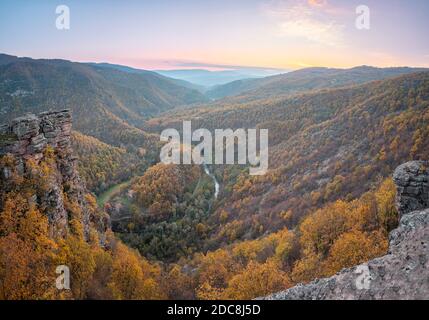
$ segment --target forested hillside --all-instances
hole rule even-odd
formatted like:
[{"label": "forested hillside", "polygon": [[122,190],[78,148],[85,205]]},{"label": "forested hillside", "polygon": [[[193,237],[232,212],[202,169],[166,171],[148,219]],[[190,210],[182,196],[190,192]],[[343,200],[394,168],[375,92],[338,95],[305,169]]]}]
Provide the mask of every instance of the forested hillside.
[{"label": "forested hillside", "polygon": [[[71,142],[76,155],[79,159],[79,163],[78,168],[81,176],[85,181],[88,188],[92,191],[98,194],[106,189],[110,186],[129,179],[136,175],[141,174],[152,164],[150,158],[147,154],[147,150],[143,148],[138,148],[134,150],[127,148],[115,147],[102,142],[95,138],[81,134],[75,131],[72,134]],[[152,161],[155,161],[155,155]]]},{"label": "forested hillside", "polygon": [[[115,225],[125,241],[145,254],[170,263],[169,277],[185,290],[174,289],[170,296],[208,298],[252,298],[319,277],[331,275],[341,269],[384,254],[387,249],[387,233],[397,225],[397,215],[394,206],[395,189],[389,177],[396,166],[411,159],[428,159],[429,83],[429,72],[421,72],[389,79],[335,89],[327,89],[281,97],[231,104],[225,100],[205,108],[179,111],[146,122],[144,128],[155,133],[171,126],[181,130],[182,121],[192,119],[193,128],[268,128],[270,132],[270,158],[269,171],[265,176],[251,177],[244,166],[211,166],[222,187],[218,199],[206,198],[210,206],[197,215],[191,201],[200,184],[188,183],[189,189],[183,190],[170,183],[177,175],[172,168],[157,167],[156,179],[152,172],[130,186],[133,195],[126,204],[120,197],[111,203],[121,203],[116,212],[130,218]],[[152,205],[161,199],[168,199],[177,205],[157,209]],[[189,272],[189,264],[197,272]],[[181,249],[169,251],[172,246]]]},{"label": "forested hillside", "polygon": [[349,69],[321,68],[307,68],[279,75],[272,76],[259,79],[247,79],[234,81],[223,85],[217,86],[209,90],[206,95],[211,98],[216,99],[233,96],[232,101],[243,100],[249,101],[261,98],[265,98],[294,93],[325,88],[336,88],[349,85],[353,85],[375,80],[381,80],[387,78],[426,70],[422,68],[377,68],[366,66],[362,66]]},{"label": "forested hillside", "polygon": [[398,164],[409,159],[423,159],[427,157],[427,134],[429,95],[429,72],[423,72],[346,88],[331,89],[284,98],[259,100],[255,102],[227,105],[223,107],[186,111],[162,118],[148,121],[146,129],[155,124],[180,129],[182,119],[193,119],[193,128],[269,128],[270,154],[269,171],[265,176],[251,177],[237,168],[226,167],[217,169],[216,173],[223,183],[219,206],[211,217],[213,225],[220,225],[221,215],[227,213],[228,220],[211,236],[221,243],[231,241],[227,234],[237,234],[241,237],[256,237],[285,225],[293,227],[307,211],[338,199],[353,199],[358,197],[380,178],[387,177]]},{"label": "forested hillside", "polygon": [[12,119],[27,112],[39,112],[51,109],[56,110],[71,108],[75,121],[75,130],[85,134],[93,136],[105,142],[118,146],[122,144],[143,146],[150,137],[134,126],[146,119],[163,111],[196,102],[202,102],[206,99],[197,91],[183,87],[165,77],[152,72],[137,74],[130,73],[109,68],[60,60],[37,60],[0,55],[0,113],[5,121]]},{"label": "forested hillside", "polygon": [[[307,76],[285,82],[263,90],[258,88],[243,95],[206,104],[187,94],[189,89],[170,83],[162,90],[165,78],[147,79],[141,74],[105,66],[92,66],[60,61],[37,61],[3,56],[0,60],[0,111],[7,118],[0,130],[1,163],[0,208],[0,281],[6,285],[0,292],[1,298],[116,298],[249,299],[285,289],[295,284],[331,275],[340,270],[386,254],[388,233],[398,224],[398,216],[394,205],[395,189],[390,176],[397,165],[408,160],[429,159],[429,72],[417,72],[394,77],[390,76],[412,70],[359,68],[345,71],[318,69],[302,71]],[[158,163],[160,132],[165,128],[177,128],[180,132],[183,120],[192,120],[193,129],[261,128],[269,130],[269,170],[265,176],[250,176],[245,165],[169,165]],[[69,294],[60,296],[49,286],[52,276],[41,266],[37,270],[45,279],[40,283],[25,274],[34,264],[51,267],[70,260],[80,271],[72,275],[75,286]],[[52,114],[59,120],[59,129],[50,121],[51,113],[11,120],[13,114],[20,115],[28,111],[44,110],[47,105],[53,108],[71,107],[74,118],[67,110]],[[118,191],[99,208],[93,193],[99,194],[114,185],[119,185]],[[23,261],[19,274],[20,284],[15,285],[9,271],[15,261]],[[175,107],[175,101],[192,104],[192,108],[162,112]],[[62,232],[59,236],[53,236],[51,230],[59,220]],[[216,194],[215,181],[220,183],[220,193]],[[52,220],[52,210],[61,216]],[[365,82],[379,77],[388,79]],[[70,133],[71,120],[75,131]]]},{"label": "forested hillside", "polygon": [[[107,63],[89,63],[89,65],[122,71],[128,73],[148,75],[159,78],[159,79],[163,79],[176,84],[179,86],[203,92],[205,91],[205,87],[191,82],[166,76],[161,72],[154,72],[141,69],[138,69],[126,66]],[[192,103],[192,100],[189,101]]]},{"label": "forested hillside", "polygon": [[[69,109],[57,112],[48,112],[38,115],[28,115],[18,118],[10,124],[2,125],[0,131],[0,299],[14,300],[19,299],[153,299],[165,297],[160,286],[160,267],[150,263],[136,252],[128,248],[111,233],[108,215],[98,208],[95,197],[87,190],[76,169],[76,159],[71,148],[71,114]],[[69,290],[59,290],[55,283],[58,275],[55,271],[58,266],[68,266],[72,284]]]}]

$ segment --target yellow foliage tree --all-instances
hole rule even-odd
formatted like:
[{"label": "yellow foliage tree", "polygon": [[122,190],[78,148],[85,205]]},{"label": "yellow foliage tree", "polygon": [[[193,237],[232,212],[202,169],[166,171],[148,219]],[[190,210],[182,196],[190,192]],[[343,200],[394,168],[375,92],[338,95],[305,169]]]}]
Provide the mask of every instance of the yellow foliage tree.
[{"label": "yellow foliage tree", "polygon": [[111,279],[108,285],[112,292],[114,298],[124,300],[147,299],[157,299],[164,298],[154,278],[151,277],[157,270],[151,266],[146,262],[142,264],[139,256],[124,245],[120,243],[118,243],[115,249],[114,254],[113,269]]},{"label": "yellow foliage tree", "polygon": [[332,275],[334,274],[343,268],[351,267],[369,260],[374,257],[384,254],[386,252],[388,244],[386,240],[380,232],[373,233],[371,236],[359,231],[353,231],[341,235],[335,242],[331,248],[329,256],[324,263],[325,275]]},{"label": "yellow foliage tree", "polygon": [[237,299],[241,300],[246,299],[251,299],[289,288],[291,286],[291,282],[287,274],[279,268],[278,264],[273,259],[262,264],[251,261],[246,268],[240,273],[232,277],[228,284],[228,286],[223,295],[223,298],[232,299]]}]

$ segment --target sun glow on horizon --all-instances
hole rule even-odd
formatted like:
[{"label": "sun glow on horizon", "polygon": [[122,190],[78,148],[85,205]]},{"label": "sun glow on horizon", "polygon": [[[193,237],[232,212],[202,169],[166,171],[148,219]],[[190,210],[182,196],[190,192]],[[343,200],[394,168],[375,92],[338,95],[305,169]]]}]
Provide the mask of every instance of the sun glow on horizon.
[{"label": "sun glow on horizon", "polygon": [[[314,66],[336,67],[345,68],[360,65],[371,65],[379,67],[398,66],[416,66],[429,67],[429,45],[425,31],[429,29],[429,23],[424,13],[429,10],[429,3],[412,1],[367,1],[371,12],[371,29],[362,31],[355,28],[356,8],[361,2],[353,0],[248,0],[205,2],[207,1],[186,0],[180,3],[167,0],[160,2],[142,2],[130,1],[125,5],[111,1],[92,3],[74,0],[68,0],[71,13],[71,28],[67,31],[55,30],[55,1],[47,0],[39,4],[18,2],[0,3],[0,38],[9,39],[0,43],[0,52],[36,58],[60,58],[82,62],[106,62],[153,70],[189,69],[232,70],[243,68],[261,68],[292,69]],[[13,11],[14,15],[3,13]]]}]

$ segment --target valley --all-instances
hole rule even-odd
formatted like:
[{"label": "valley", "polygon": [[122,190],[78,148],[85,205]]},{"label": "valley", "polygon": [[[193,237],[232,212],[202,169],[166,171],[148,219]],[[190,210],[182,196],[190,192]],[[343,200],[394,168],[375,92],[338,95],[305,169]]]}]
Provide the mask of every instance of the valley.
[{"label": "valley", "polygon": [[111,186],[111,187],[98,196],[97,201],[100,207],[103,208],[107,202],[111,201],[113,197],[114,197],[120,193],[122,189],[123,189],[129,186],[131,182],[131,180],[128,181]]},{"label": "valley", "polygon": [[215,186],[214,199],[217,199],[219,194],[220,186],[220,185],[216,178],[210,171],[207,165],[205,164],[202,166],[204,167],[204,171],[207,175],[211,177]]},{"label": "valley", "polygon": [[[54,259],[61,260],[69,253],[77,263],[92,261],[86,275],[74,274],[83,284],[71,293],[73,298],[190,299],[251,299],[284,290],[296,284],[332,275],[341,270],[385,254],[388,247],[388,235],[398,224],[398,214],[395,208],[395,188],[391,176],[396,167],[405,161],[429,159],[429,71],[419,68],[374,68],[365,66],[348,69],[310,68],[256,79],[242,79],[213,87],[206,92],[193,84],[148,71],[116,65],[79,63],[61,60],[39,60],[0,55],[0,113],[4,124],[0,128],[1,165],[0,206],[1,218],[12,212],[31,212],[44,221],[39,233],[41,245],[48,245],[49,231],[61,220],[62,237],[52,238],[61,253]],[[258,176],[249,175],[249,164],[162,164],[159,156],[163,145],[160,136],[164,129],[171,128],[183,135],[183,121],[191,121],[193,129],[204,128],[211,132],[217,129],[269,129],[269,160],[267,174]],[[68,123],[60,129],[66,131],[67,149],[39,142],[60,132],[42,116],[26,116],[29,112],[36,114],[48,110],[53,113],[65,111]],[[14,241],[16,231],[32,237],[21,228],[31,216],[24,214],[6,229],[0,229],[0,241]],[[49,265],[54,263],[49,256],[38,257]],[[7,257],[21,257],[11,247]],[[62,220],[50,216],[52,211],[61,213]],[[134,289],[122,285],[128,281],[135,283]],[[38,296],[37,287],[33,287],[31,297]],[[12,201],[18,196],[19,204]]]},{"label": "valley", "polygon": [[[98,316],[124,317],[130,307],[117,306],[117,300],[135,300],[136,314],[155,319],[190,318],[273,318],[292,315],[288,302],[265,300],[429,300],[429,80],[429,1],[416,0],[374,1],[337,0],[95,1],[25,1],[1,0],[0,9],[0,300],[7,300],[12,312],[46,307],[41,316],[53,315],[50,300],[68,300],[67,304],[96,305]],[[303,308],[297,303],[297,314],[323,309],[323,302],[315,308]],[[20,308],[26,299],[33,308]],[[100,309],[96,300],[108,301]],[[67,309],[81,314],[80,307]]]}]

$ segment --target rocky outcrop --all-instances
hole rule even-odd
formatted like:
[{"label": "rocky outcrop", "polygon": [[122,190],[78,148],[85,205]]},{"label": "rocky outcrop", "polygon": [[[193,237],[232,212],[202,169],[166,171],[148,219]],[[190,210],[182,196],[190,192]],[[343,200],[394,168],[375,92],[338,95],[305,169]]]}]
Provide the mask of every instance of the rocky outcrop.
[{"label": "rocky outcrop", "polygon": [[77,158],[73,156],[71,145],[72,116],[70,110],[44,112],[38,115],[29,114],[15,119],[8,124],[0,125],[0,156],[11,155],[15,160],[15,169],[5,165],[1,168],[0,175],[7,185],[7,180],[11,178],[11,172],[15,170],[22,175],[26,173],[26,164],[29,159],[38,164],[44,157],[44,153],[49,145],[54,152],[56,161],[55,181],[50,181],[47,190],[33,199],[48,217],[52,236],[64,236],[68,230],[68,213],[65,207],[64,194],[69,199],[76,201],[82,211],[82,219],[84,230],[84,235],[88,238],[91,219],[91,214],[85,199],[86,188],[79,176],[77,169]]},{"label": "rocky outcrop", "polygon": [[305,285],[300,285],[264,298],[271,300],[282,300],[365,299],[429,299],[429,225],[428,184],[429,172],[427,168],[427,162],[413,161],[400,166],[395,170],[394,179],[397,186],[397,206],[401,217],[399,227],[390,233],[389,250],[387,255],[370,261],[367,263],[343,270],[331,278],[319,279]]},{"label": "rocky outcrop", "polygon": [[0,126],[0,155],[10,154],[21,157],[26,158],[40,159],[46,146],[50,145],[60,153],[66,154],[70,153],[70,139],[72,123],[72,116],[69,110],[57,111],[45,112],[38,115],[30,114],[12,120],[10,124],[5,124]]},{"label": "rocky outcrop", "polygon": [[396,205],[400,216],[413,211],[429,208],[429,162],[425,161],[412,161],[401,165],[396,169],[393,175],[393,179],[397,187]]}]

